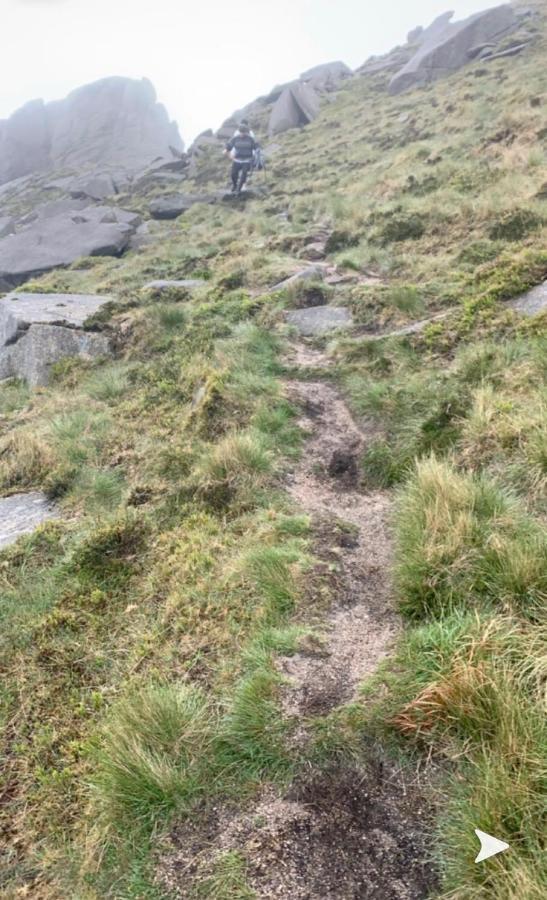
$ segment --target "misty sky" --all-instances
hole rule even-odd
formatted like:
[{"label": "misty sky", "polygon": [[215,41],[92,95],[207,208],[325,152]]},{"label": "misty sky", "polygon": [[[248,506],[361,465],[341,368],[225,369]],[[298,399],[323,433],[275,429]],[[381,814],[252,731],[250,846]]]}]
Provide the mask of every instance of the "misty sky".
[{"label": "misty sky", "polygon": [[177,119],[185,143],[207,127],[215,128],[235,110],[281,82],[292,79],[311,66],[339,58],[355,68],[372,54],[382,53],[404,40],[408,31],[418,24],[428,24],[434,17],[452,7],[459,18],[496,4],[487,0],[371,0],[0,0],[3,43],[0,55],[0,119],[29,100],[41,97],[47,100],[60,98],[79,85],[110,75],[150,78],[172,118]]}]

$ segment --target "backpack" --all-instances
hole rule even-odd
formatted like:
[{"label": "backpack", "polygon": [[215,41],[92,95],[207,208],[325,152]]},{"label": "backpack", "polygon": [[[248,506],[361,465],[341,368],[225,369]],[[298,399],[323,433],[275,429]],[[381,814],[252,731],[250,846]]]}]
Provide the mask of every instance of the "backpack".
[{"label": "backpack", "polygon": [[261,149],[257,148],[254,154],[254,163],[253,168],[258,171],[261,171],[265,169],[265,161],[263,153]]}]

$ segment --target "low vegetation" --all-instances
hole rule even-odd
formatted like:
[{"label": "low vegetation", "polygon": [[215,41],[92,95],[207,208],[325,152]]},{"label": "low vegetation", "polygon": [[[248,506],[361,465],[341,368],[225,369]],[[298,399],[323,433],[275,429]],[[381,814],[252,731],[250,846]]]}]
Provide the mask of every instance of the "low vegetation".
[{"label": "low vegetation", "polygon": [[[542,841],[546,739],[544,709],[547,548],[544,525],[547,470],[545,314],[525,321],[505,303],[545,279],[544,144],[540,136],[547,93],[543,38],[521,57],[491,63],[485,76],[473,65],[425,90],[391,99],[384,91],[385,76],[350,79],[311,127],[282,136],[267,171],[269,196],[244,208],[196,205],[175,223],[154,223],[154,243],[121,259],[96,258],[36,279],[28,290],[109,292],[118,298],[107,322],[123,335],[115,362],[61,364],[50,387],[32,393],[15,381],[2,387],[0,399],[0,485],[2,494],[41,489],[56,500],[63,515],[0,554],[0,724],[2,731],[1,824],[4,842],[0,890],[6,896],[160,899],[153,865],[171,823],[192,813],[204,799],[253,797],[264,783],[289,784],[298,770],[364,757],[372,741],[385,753],[427,770],[440,797],[435,853],[442,897],[540,900],[547,890]],[[331,374],[356,413],[375,428],[359,464],[363,488],[396,491],[397,595],[406,626],[396,653],[364,687],[361,699],[310,725],[316,739],[304,752],[290,739],[295,723],[282,715],[275,655],[294,651],[301,635],[295,617],[315,581],[310,523],[283,493],[282,475],[300,454],[303,435],[283,387],[283,308],[332,294],[323,284],[267,296],[263,291],[292,273],[306,238],[325,221],[333,231],[328,259],[360,280],[336,287],[336,302],[349,304],[360,329],[330,344]],[[228,850],[195,888],[195,897],[251,897],[244,855]],[[476,826],[508,841],[514,849],[485,867],[474,866]],[[158,298],[141,289],[152,278],[205,278],[202,288]],[[205,189],[226,176],[218,159],[203,155],[195,181]],[[433,319],[416,334],[370,340],[414,320]],[[145,207],[146,197],[126,197],[127,204]]]}]

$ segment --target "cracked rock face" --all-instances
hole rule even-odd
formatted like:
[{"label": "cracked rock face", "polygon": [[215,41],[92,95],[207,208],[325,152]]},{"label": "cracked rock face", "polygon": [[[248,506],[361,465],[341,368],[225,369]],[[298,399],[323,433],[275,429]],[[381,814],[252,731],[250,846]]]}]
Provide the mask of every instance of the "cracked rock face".
[{"label": "cracked rock face", "polygon": [[74,167],[116,165],[129,169],[138,169],[160,156],[172,158],[171,146],[181,153],[183,146],[176,124],[170,121],[165,108],[157,101],[154,88],[147,79],[138,80],[121,77],[109,77],[74,90],[63,100],[45,103],[41,100],[32,101],[18,110],[8,119],[0,121],[0,184],[32,173],[54,171],[59,167]]},{"label": "cracked rock face", "polygon": [[471,16],[463,21],[451,22],[453,13],[447,13],[437,19],[432,26],[418,36],[418,47],[415,53],[402,69],[392,78],[389,88],[391,94],[397,94],[445,77],[468,63],[470,50],[491,41],[495,42],[517,26],[518,20],[511,4],[503,4]]},{"label": "cracked rock face", "polygon": [[49,381],[51,366],[63,358],[77,356],[88,358],[103,356],[109,352],[109,342],[106,336],[86,329],[86,322],[113,298],[93,295],[12,293],[0,301],[0,378],[16,377],[24,379],[30,386],[45,386]]}]

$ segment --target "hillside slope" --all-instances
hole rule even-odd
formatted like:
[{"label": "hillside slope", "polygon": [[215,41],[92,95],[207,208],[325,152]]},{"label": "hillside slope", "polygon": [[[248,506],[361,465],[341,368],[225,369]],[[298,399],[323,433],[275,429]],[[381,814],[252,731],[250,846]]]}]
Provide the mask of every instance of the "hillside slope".
[{"label": "hillside slope", "polygon": [[[547,313],[524,316],[511,302],[547,279],[546,214],[547,18],[538,2],[537,37],[523,55],[475,63],[430,87],[391,98],[386,72],[347,79],[310,126],[275,137],[265,174],[252,177],[265,196],[238,202],[194,205],[175,221],[151,221],[146,244],[121,258],[91,257],[28,282],[24,291],[113,295],[93,324],[115,344],[115,359],[59,362],[50,385],[32,392],[17,380],[0,387],[0,487],[2,495],[44,490],[60,515],[0,553],[0,666],[2,897],[56,898],[446,897],[539,900],[547,891],[542,822],[545,804],[544,615],[547,591],[545,362]],[[305,340],[286,324],[286,311],[324,305],[348,310],[351,329]],[[185,191],[218,192],[227,181],[226,164],[213,144],[201,152]],[[509,842],[511,851],[476,866],[476,827]],[[117,197],[117,203],[146,215],[150,201],[171,191],[152,183]],[[270,290],[324,252],[316,278]],[[195,280],[187,287],[144,288],[157,279]]]}]

